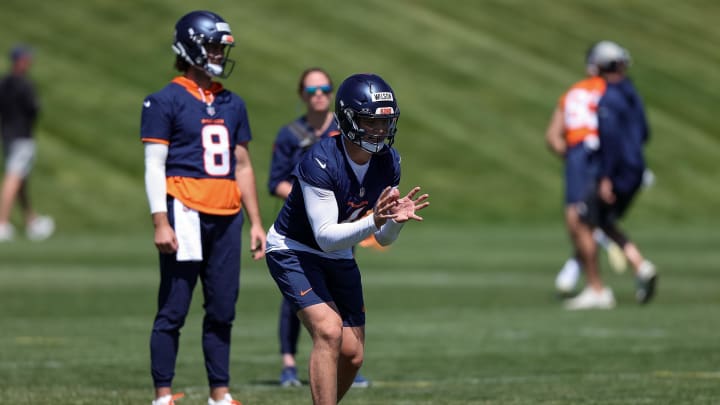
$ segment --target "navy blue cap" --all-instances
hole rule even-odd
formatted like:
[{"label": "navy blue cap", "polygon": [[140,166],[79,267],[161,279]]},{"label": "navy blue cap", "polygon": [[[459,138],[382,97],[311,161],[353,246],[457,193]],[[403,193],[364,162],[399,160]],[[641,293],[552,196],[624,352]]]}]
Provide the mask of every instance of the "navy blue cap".
[{"label": "navy blue cap", "polygon": [[12,50],[10,53],[10,57],[13,62],[14,62],[21,58],[21,57],[28,56],[32,56],[32,52],[33,53],[31,48],[25,45],[16,45]]}]

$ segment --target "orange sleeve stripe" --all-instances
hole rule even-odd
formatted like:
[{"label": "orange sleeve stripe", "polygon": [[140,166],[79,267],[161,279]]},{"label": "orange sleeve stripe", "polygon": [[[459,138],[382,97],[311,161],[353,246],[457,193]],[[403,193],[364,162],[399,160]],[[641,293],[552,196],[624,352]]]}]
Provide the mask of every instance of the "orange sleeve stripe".
[{"label": "orange sleeve stripe", "polygon": [[162,144],[169,145],[169,141],[164,139],[154,138],[143,138],[140,140],[144,143],[158,143]]}]

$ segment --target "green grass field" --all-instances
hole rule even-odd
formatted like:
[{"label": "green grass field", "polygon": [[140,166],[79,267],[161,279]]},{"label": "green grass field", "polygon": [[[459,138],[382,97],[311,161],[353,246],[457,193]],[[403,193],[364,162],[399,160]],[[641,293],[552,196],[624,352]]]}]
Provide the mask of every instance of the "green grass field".
[{"label": "green grass field", "polygon": [[[643,308],[634,303],[631,276],[613,274],[603,262],[606,280],[615,290],[619,306],[614,311],[565,312],[552,291],[553,276],[568,249],[560,228],[446,227],[429,223],[408,227],[390,252],[361,251],[368,315],[365,375],[374,380],[371,389],[351,389],[344,404],[711,404],[720,400],[720,352],[716,349],[720,328],[720,297],[717,292],[718,231],[638,229],[635,237],[657,264],[662,274],[658,299]],[[42,243],[43,256],[33,254],[40,245],[28,243],[0,246],[3,259],[0,269],[0,403],[104,404],[148,404],[152,394],[149,372],[148,343],[158,279],[155,256],[147,234],[122,237],[70,237]],[[246,404],[293,404],[310,402],[308,389],[281,389],[275,386],[280,367],[275,334],[279,296],[262,262],[245,260],[232,353],[233,392]],[[197,295],[181,341],[175,388],[189,395],[182,403],[202,403],[207,396],[200,344],[201,297]],[[307,362],[309,338],[301,337],[301,365]]]},{"label": "green grass field", "polygon": [[[0,7],[0,71],[7,68],[6,52],[18,41],[36,48],[35,80],[44,105],[38,128],[39,158],[30,188],[38,209],[55,217],[59,230],[50,241],[35,244],[22,239],[0,246],[0,404],[149,404],[152,394],[147,347],[159,277],[144,190],[142,148],[139,140],[140,102],[173,78],[172,27],[180,15],[200,7],[214,10],[230,21],[237,44],[231,55],[239,62],[225,85],[246,98],[254,137],[251,146],[265,224],[269,226],[279,206],[265,191],[271,146],[278,128],[300,114],[295,88],[298,74],[312,64],[324,66],[338,82],[351,73],[373,71],[387,79],[397,92],[402,111],[396,145],[403,157],[403,190],[418,184],[432,196],[425,224],[411,224],[388,253],[361,251],[368,312],[366,375],[375,383],[370,389],[350,391],[345,404],[720,404],[720,304],[719,283],[720,129],[714,108],[720,104],[719,2],[714,0],[482,0],[472,1],[406,0],[349,2],[268,0],[250,2],[173,0],[64,0],[51,5],[44,0],[2,0]],[[659,181],[643,193],[629,215],[628,230],[661,271],[659,297],[645,308],[634,304],[632,277],[611,273],[604,261],[605,276],[620,304],[613,312],[565,312],[553,291],[553,277],[569,251],[561,216],[562,164],[545,149],[543,133],[559,95],[583,75],[583,56],[589,44],[600,39],[614,39],[628,48],[633,58],[631,74],[646,103],[653,134],[646,155]],[[280,298],[264,266],[245,258],[233,349],[233,390],[245,405],[310,403],[308,389],[280,390],[274,385],[279,373],[275,326]],[[198,295],[184,331],[175,387],[189,396],[178,405],[205,403],[206,391],[200,344],[201,301]],[[304,335],[300,362],[307,362],[308,340]]]}]

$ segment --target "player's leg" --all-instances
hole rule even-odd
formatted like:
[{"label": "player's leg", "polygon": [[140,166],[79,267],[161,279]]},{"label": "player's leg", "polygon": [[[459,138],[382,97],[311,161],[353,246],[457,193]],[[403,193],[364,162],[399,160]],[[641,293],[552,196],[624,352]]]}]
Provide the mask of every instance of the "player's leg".
[{"label": "player's leg", "polygon": [[593,236],[596,242],[606,251],[608,260],[611,268],[617,273],[623,273],[627,267],[627,259],[621,247],[604,233],[602,229],[598,227],[593,232]]},{"label": "player's leg", "polygon": [[241,233],[243,221],[243,212],[230,216],[200,215],[203,238],[203,249],[206,266],[201,275],[203,286],[205,315],[203,321],[202,344],[208,381],[210,388],[210,400],[223,401],[229,393],[230,376],[229,371],[231,334],[233,322],[235,318],[235,308],[239,292],[240,272]]},{"label": "player's leg", "polygon": [[365,315],[365,310],[360,271],[355,260],[332,260],[325,265],[334,270],[327,278],[327,285],[343,321],[343,335],[340,356],[338,360],[338,373],[337,377],[338,385],[338,401],[343,398],[348,389],[354,384],[355,379],[364,359]]},{"label": "player's leg", "polygon": [[582,269],[579,261],[577,258],[577,254],[574,254],[568,258],[561,269],[558,273],[555,280],[555,286],[557,291],[562,294],[567,294],[574,290],[580,277],[581,271]]},{"label": "player's leg", "polygon": [[637,189],[629,193],[617,193],[616,197],[616,201],[612,206],[608,208],[608,214],[603,220],[601,225],[605,233],[619,245],[623,250],[625,255],[635,271],[636,283],[636,299],[639,303],[644,304],[650,301],[656,292],[656,287],[658,276],[654,264],[645,258],[636,244],[632,242],[625,232],[617,225],[617,221],[624,216],[631,204],[637,192]]},{"label": "player's leg", "polygon": [[174,254],[160,254],[160,286],[158,296],[158,308],[154,322],[150,340],[151,371],[157,399],[171,394],[171,387],[175,372],[176,357],[178,351],[180,330],[184,324],[190,305],[193,291],[200,271],[200,264],[193,262],[176,262]]},{"label": "player's leg", "polygon": [[342,320],[333,302],[317,304],[304,308],[300,311],[300,318],[308,330],[313,342],[309,364],[310,387],[314,405],[324,405],[337,404],[339,392],[338,381],[338,366],[343,334]]},{"label": "player's leg", "polygon": [[564,216],[566,228],[572,244],[574,255],[565,262],[565,264],[557,275],[555,281],[556,289],[561,293],[569,293],[574,289],[579,279],[583,263],[577,247],[577,233],[578,221],[577,208],[584,200],[591,190],[593,178],[588,165],[588,153],[582,145],[576,145],[568,150],[565,158],[564,175]]},{"label": "player's leg", "polygon": [[581,265],[585,272],[587,285],[578,296],[568,300],[563,305],[568,309],[612,308],[616,304],[611,290],[604,286],[600,277],[597,255],[597,244],[593,237],[593,230],[596,226],[599,213],[598,199],[596,193],[597,156],[591,151],[587,150],[582,146],[577,146],[568,151],[566,159],[566,207],[565,216],[567,227]]},{"label": "player's leg", "polygon": [[5,172],[1,189],[0,190],[0,241],[11,240],[14,235],[14,230],[10,222],[12,209],[16,201],[24,179],[29,172],[32,164],[32,155],[28,155],[28,147],[33,144],[17,139],[4,144],[5,164]]},{"label": "player's leg", "polygon": [[0,191],[0,241],[11,240],[14,236],[14,230],[10,222],[10,218],[13,206],[19,189],[22,182],[22,178],[16,174],[7,172],[4,176],[1,190]]},{"label": "player's leg", "polygon": [[343,334],[342,343],[338,365],[338,402],[342,399],[350,387],[354,384],[356,376],[362,364],[364,357],[364,343],[365,333],[364,326],[356,326],[354,327],[343,327]]},{"label": "player's leg", "polygon": [[314,404],[337,404],[338,362],[340,354],[343,324],[340,314],[326,283],[329,274],[327,261],[310,253],[289,250],[269,251],[265,256],[269,271],[284,297],[298,310],[298,314],[302,322],[308,330],[312,339],[312,349],[310,353],[309,368],[310,386]]},{"label": "player's leg", "polygon": [[297,376],[297,369],[295,357],[299,338],[300,326],[300,321],[292,305],[287,299],[283,298],[280,311],[278,332],[283,366],[280,378],[280,385],[284,387],[297,386],[302,385]]}]

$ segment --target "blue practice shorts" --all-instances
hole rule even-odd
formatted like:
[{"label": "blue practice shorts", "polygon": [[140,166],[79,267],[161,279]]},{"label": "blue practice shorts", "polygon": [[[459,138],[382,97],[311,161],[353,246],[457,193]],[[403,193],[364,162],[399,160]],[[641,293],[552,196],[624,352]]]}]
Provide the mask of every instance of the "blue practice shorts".
[{"label": "blue practice shorts", "polygon": [[291,250],[278,250],[266,253],[266,259],[269,270],[284,297],[288,300],[296,311],[315,304],[333,302],[338,307],[344,326],[365,326],[365,312],[360,271],[354,259],[331,259],[323,258],[311,253]]},{"label": "blue practice shorts", "polygon": [[565,161],[565,204],[568,205],[586,201],[589,197],[595,193],[597,185],[597,178],[599,171],[599,157],[597,151],[590,151],[582,142],[567,150]]}]

